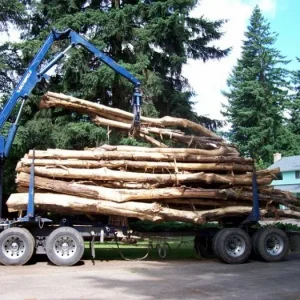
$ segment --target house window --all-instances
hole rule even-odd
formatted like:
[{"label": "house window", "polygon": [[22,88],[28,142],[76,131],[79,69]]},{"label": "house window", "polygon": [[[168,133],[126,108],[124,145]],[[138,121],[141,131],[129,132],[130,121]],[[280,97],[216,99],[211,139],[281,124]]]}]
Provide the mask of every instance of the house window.
[{"label": "house window", "polygon": [[276,175],[276,180],[283,180],[283,178],[282,173],[280,173]]},{"label": "house window", "polygon": [[300,171],[295,171],[295,177],[296,179],[300,179]]}]

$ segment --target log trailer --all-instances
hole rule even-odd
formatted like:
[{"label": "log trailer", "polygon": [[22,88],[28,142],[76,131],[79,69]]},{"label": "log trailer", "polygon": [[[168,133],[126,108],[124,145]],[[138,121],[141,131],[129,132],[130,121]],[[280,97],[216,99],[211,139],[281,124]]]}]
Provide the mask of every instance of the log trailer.
[{"label": "log trailer", "polygon": [[[90,239],[92,257],[95,257],[94,241],[96,237],[115,235],[114,228],[101,224],[83,223],[71,224],[68,219],[62,219],[58,225],[50,219],[36,215],[34,203],[34,157],[31,166],[30,182],[26,215],[13,220],[3,219],[2,204],[3,182],[3,168],[5,160],[8,156],[18,128],[18,124],[25,101],[37,83],[47,76],[47,72],[64,57],[70,49],[80,45],[95,55],[101,61],[135,85],[132,102],[134,118],[132,122],[132,132],[138,132],[140,124],[140,111],[142,100],[140,81],[129,72],[85,39],[71,29],[61,32],[54,30],[50,34],[33,60],[5,105],[0,115],[0,126],[1,130],[20,100],[20,107],[15,121],[11,126],[7,136],[0,136],[0,263],[7,265],[22,265],[28,262],[34,253],[39,254],[46,254],[51,262],[57,265],[69,266],[75,264],[81,259],[84,252],[84,239]],[[195,249],[203,256],[210,256],[213,252],[222,260],[228,263],[242,263],[247,260],[252,250],[266,261],[280,261],[285,257],[289,249],[295,250],[299,249],[299,237],[293,233],[288,234],[282,230],[272,227],[266,227],[258,228],[252,225],[258,224],[260,217],[256,175],[253,171],[253,206],[251,214],[247,218],[233,217],[221,220],[224,228],[220,230],[205,230],[193,233],[195,237]],[[45,66],[41,67],[42,62],[53,43],[62,40],[69,40],[70,44],[66,49],[49,60]]]}]

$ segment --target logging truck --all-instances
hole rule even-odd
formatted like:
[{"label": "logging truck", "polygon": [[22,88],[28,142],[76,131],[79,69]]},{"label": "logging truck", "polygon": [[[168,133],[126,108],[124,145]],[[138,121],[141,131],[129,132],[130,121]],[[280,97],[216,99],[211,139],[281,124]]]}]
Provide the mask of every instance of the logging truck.
[{"label": "logging truck", "polygon": [[[76,264],[82,257],[85,245],[83,240],[88,239],[90,243],[92,256],[95,257],[94,241],[97,236],[103,240],[104,236],[115,237],[115,229],[109,226],[90,222],[86,223],[75,222],[71,223],[69,218],[64,218],[59,222],[55,222],[51,219],[38,216],[35,212],[35,155],[33,150],[31,165],[26,215],[12,220],[3,219],[2,207],[3,169],[5,159],[9,154],[17,129],[22,110],[25,102],[36,83],[47,77],[46,73],[73,47],[82,46],[91,52],[104,63],[135,85],[132,101],[133,111],[133,118],[130,130],[134,133],[139,131],[140,123],[141,89],[139,80],[71,29],[60,32],[53,30],[31,63],[0,114],[0,126],[1,130],[19,100],[21,101],[16,121],[12,124],[7,137],[0,136],[0,249],[0,262],[5,265],[22,265],[28,262],[34,253],[47,255],[50,261],[56,265],[68,266]],[[253,204],[251,212],[247,217],[237,216],[231,213],[230,217],[222,217],[219,221],[223,229],[208,229],[188,233],[195,235],[195,249],[202,256],[209,257],[214,254],[222,260],[231,264],[244,263],[252,251],[266,261],[280,261],[285,257],[290,249],[294,251],[300,249],[299,236],[293,232],[286,232],[280,229],[272,227],[257,227],[260,217],[259,200],[256,173],[254,171],[252,177]],[[42,61],[53,43],[65,39],[69,39],[71,43],[65,50],[57,55],[41,68]],[[178,215],[178,221],[182,220]],[[176,175],[177,179],[181,177]]]}]

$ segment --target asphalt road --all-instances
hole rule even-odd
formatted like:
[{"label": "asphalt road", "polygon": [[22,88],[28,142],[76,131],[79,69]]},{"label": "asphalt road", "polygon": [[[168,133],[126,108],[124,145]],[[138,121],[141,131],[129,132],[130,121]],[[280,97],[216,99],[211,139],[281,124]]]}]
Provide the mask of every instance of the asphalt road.
[{"label": "asphalt road", "polygon": [[79,265],[71,267],[58,267],[51,265],[45,261],[39,261],[26,266],[16,267],[0,266],[0,299],[11,300],[19,300],[62,299],[71,300],[83,299],[87,300],[94,299],[120,299],[124,300],[131,299],[147,300],[158,299],[205,299],[210,300],[243,299],[252,300],[256,299],[263,300],[300,300],[300,254],[292,254],[286,260],[280,263],[268,263],[252,261],[242,265],[229,265],[222,263],[217,260],[159,261],[128,262],[124,261],[97,261],[94,266],[91,261],[83,261]]}]

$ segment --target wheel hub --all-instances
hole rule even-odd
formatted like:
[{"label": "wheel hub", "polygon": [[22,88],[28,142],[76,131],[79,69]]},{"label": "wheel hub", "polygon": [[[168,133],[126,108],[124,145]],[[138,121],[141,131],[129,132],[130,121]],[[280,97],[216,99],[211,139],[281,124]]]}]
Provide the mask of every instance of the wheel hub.
[{"label": "wheel hub", "polygon": [[284,246],[284,242],[282,238],[280,236],[276,235],[271,235],[266,239],[265,244],[266,251],[271,255],[279,255],[283,250]]},{"label": "wheel hub", "polygon": [[10,236],[3,241],[2,246],[2,250],[5,256],[11,259],[16,259],[21,257],[25,252],[25,243],[23,239],[21,237],[17,236],[13,235],[15,236]]},{"label": "wheel hub", "polygon": [[76,250],[77,249],[76,244],[72,237],[68,236],[62,236],[58,238],[57,238],[54,243],[53,245],[54,251],[55,254],[61,258],[63,258],[67,259],[71,257],[75,254]]},{"label": "wheel hub", "polygon": [[237,257],[243,254],[245,250],[246,246],[244,239],[237,235],[232,235],[227,241],[226,246],[226,250],[229,255],[235,257]]}]

